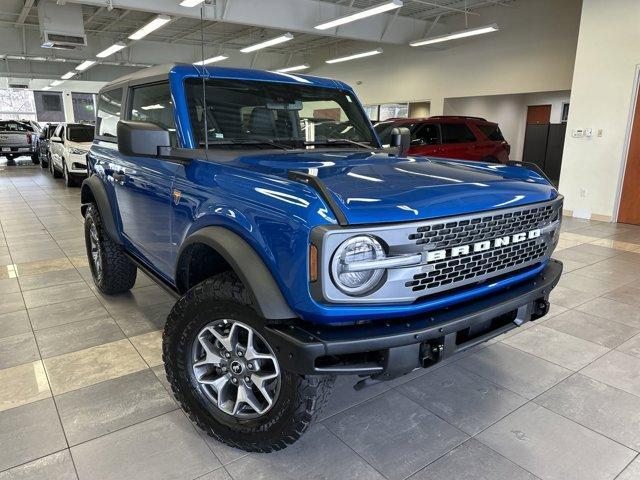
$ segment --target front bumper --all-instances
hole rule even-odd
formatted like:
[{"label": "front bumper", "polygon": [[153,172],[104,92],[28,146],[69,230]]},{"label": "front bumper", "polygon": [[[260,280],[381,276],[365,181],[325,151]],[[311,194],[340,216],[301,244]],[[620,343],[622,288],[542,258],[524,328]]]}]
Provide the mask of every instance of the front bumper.
[{"label": "front bumper", "polygon": [[311,325],[271,326],[264,327],[262,333],[278,354],[283,368],[301,374],[325,375],[330,374],[346,374],[368,376],[383,379],[390,379],[422,366],[426,366],[482,343],[547,313],[549,292],[558,284],[562,270],[562,263],[552,259],[537,276],[502,291],[455,307],[444,308],[424,316],[401,319],[380,324],[376,323],[345,327],[319,327]]}]

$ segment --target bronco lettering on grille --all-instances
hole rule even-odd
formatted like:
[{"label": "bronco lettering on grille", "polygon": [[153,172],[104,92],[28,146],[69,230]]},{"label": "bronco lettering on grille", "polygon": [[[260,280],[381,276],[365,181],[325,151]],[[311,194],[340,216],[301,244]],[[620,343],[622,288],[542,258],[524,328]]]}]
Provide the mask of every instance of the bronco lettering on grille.
[{"label": "bronco lettering on grille", "polygon": [[506,246],[510,244],[519,243],[528,240],[540,237],[541,233],[541,229],[535,229],[530,231],[518,233],[512,235],[500,237],[490,240],[478,242],[472,244],[456,246],[449,249],[443,249],[426,252],[426,258],[427,262],[438,261],[461,256],[467,255],[471,253],[477,253],[487,251],[491,249]]}]

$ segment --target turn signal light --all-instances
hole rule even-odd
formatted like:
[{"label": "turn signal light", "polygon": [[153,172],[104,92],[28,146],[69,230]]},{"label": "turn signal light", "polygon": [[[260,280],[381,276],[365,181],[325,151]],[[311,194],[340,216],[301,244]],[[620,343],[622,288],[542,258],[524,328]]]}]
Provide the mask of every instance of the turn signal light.
[{"label": "turn signal light", "polygon": [[310,244],[309,251],[309,278],[310,282],[315,282],[318,278],[318,253],[317,248],[314,244]]}]

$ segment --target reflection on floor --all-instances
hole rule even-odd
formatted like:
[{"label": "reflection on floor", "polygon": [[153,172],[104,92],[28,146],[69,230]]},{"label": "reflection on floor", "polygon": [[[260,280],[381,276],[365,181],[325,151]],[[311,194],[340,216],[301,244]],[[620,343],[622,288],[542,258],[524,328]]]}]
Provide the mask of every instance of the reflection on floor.
[{"label": "reflection on floor", "polygon": [[160,357],[160,329],[173,301],[144,275],[130,294],[106,298],[95,291],[86,265],[78,189],[68,189],[42,169],[24,162],[13,168],[0,163],[0,468],[0,478],[85,479],[366,479],[574,479],[639,479],[640,471],[640,333],[640,228],[566,218],[557,258],[565,262],[566,272],[553,294],[551,315],[438,367],[357,392],[351,388],[354,378],[339,378],[330,403],[321,420],[293,447],[273,455],[248,455],[203,437],[178,409],[167,389]]}]

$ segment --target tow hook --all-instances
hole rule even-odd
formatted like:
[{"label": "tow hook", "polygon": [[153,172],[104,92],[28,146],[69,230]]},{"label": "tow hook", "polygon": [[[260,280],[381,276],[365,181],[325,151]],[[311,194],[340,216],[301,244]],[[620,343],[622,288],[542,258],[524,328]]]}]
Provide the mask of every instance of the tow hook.
[{"label": "tow hook", "polygon": [[531,316],[531,320],[535,320],[542,317],[548,313],[550,307],[550,303],[546,300],[543,297],[535,301],[533,311]]}]

